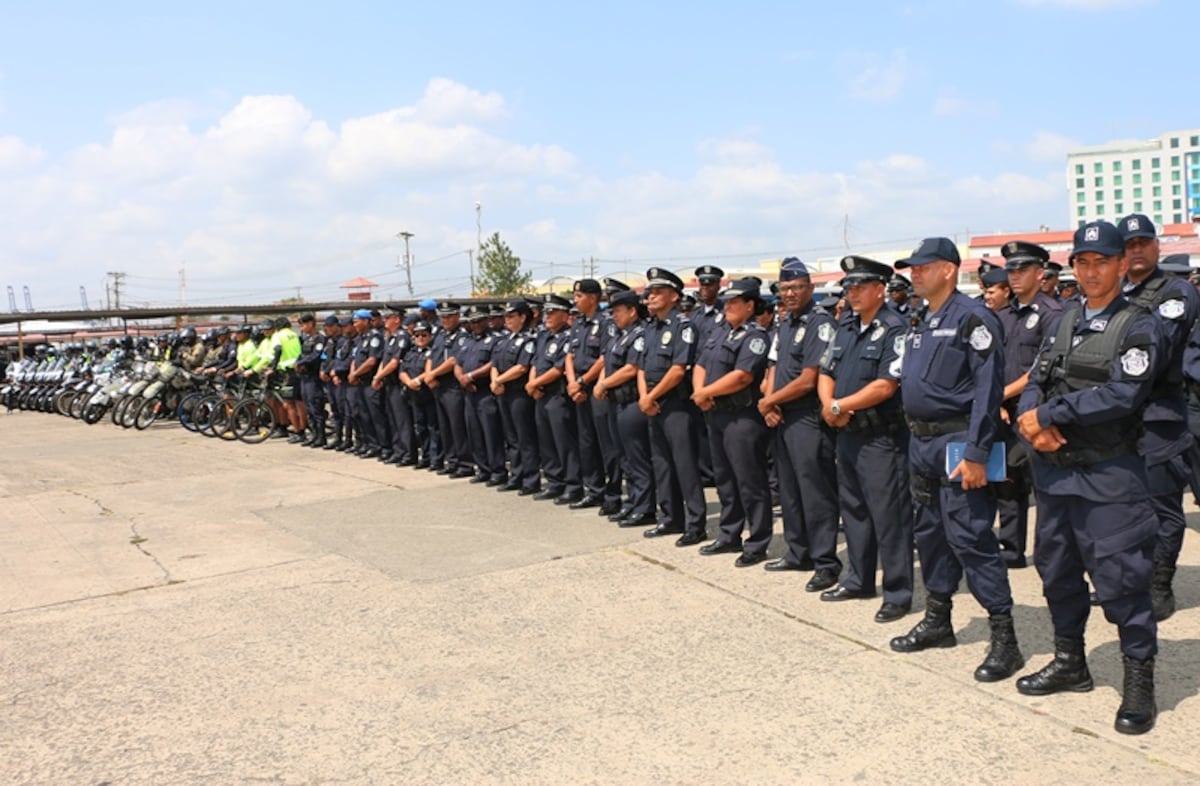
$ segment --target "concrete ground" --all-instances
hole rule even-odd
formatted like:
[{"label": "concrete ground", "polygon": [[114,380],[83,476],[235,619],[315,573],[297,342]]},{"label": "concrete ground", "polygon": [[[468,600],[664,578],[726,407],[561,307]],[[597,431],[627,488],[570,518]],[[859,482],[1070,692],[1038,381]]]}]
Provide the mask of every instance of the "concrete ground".
[{"label": "concrete ground", "polygon": [[[256,446],[211,441],[162,424],[143,433],[21,412],[0,416],[0,664],[0,784],[361,783],[1082,783],[1180,783],[1200,781],[1200,667],[1200,546],[1189,532],[1177,583],[1181,610],[1160,628],[1157,728],[1147,736],[1125,737],[1111,730],[1122,673],[1114,629],[1096,612],[1089,628],[1089,659],[1097,684],[1093,693],[1030,698],[1017,694],[1012,680],[984,686],[970,676],[987,648],[986,615],[965,592],[956,598],[959,647],[912,655],[891,653],[886,642],[917,622],[919,612],[888,626],[872,622],[878,600],[827,604],[802,590],[808,575],[733,568],[733,555],[704,556],[579,513],[435,475],[272,442]],[[1018,634],[1032,671],[1048,662],[1052,634],[1033,568],[1012,572]]]}]

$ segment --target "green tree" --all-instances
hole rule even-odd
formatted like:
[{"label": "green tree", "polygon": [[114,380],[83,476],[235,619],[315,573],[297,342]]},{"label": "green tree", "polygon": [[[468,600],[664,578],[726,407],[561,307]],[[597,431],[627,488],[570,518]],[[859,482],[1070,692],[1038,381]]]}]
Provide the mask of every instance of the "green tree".
[{"label": "green tree", "polygon": [[478,268],[475,283],[476,294],[490,296],[511,295],[526,291],[530,288],[532,280],[532,272],[522,272],[520,268],[521,261],[501,239],[497,231],[484,241],[479,253]]}]

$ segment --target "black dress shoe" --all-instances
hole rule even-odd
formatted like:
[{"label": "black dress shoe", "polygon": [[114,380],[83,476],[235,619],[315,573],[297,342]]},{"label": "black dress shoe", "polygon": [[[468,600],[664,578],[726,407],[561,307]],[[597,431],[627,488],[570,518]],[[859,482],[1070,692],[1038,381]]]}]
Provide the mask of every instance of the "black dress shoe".
[{"label": "black dress shoe", "polygon": [[534,494],[533,499],[537,501],[556,500],[562,495],[561,491],[546,489],[548,490],[538,492]]},{"label": "black dress shoe", "polygon": [[618,522],[623,519],[628,517],[632,513],[632,509],[626,507],[622,507],[612,514],[606,514],[611,521]]},{"label": "black dress shoe", "polygon": [[768,561],[764,566],[764,570],[771,572],[796,571],[801,571],[802,569],[799,563],[792,562],[784,558]]},{"label": "black dress shoe", "polygon": [[838,580],[838,574],[831,570],[827,569],[823,569],[816,572],[806,585],[804,589],[808,592],[817,592],[825,590],[836,585]]},{"label": "black dress shoe", "polygon": [[534,500],[538,498],[536,495],[541,495],[541,486],[532,486],[530,487],[523,487],[518,492],[518,496],[534,496]]},{"label": "black dress shoe", "polygon": [[589,494],[569,504],[570,510],[579,510],[602,506],[603,502],[601,498],[594,495]]},{"label": "black dress shoe", "polygon": [[738,568],[749,567],[766,561],[766,555],[765,551],[746,552],[744,551],[737,559],[734,564]]},{"label": "black dress shoe", "polygon": [[875,595],[875,591],[856,590],[852,590],[840,585],[835,588],[821,593],[820,598],[823,601],[838,601],[873,598]]},{"label": "black dress shoe", "polygon": [[339,441],[328,442],[328,443],[324,445],[324,449],[332,451],[337,450],[341,450],[343,443]]},{"label": "black dress shoe", "polygon": [[874,618],[877,623],[884,623],[894,621],[903,617],[911,611],[911,604],[898,604],[885,601],[877,612]]},{"label": "black dress shoe", "polygon": [[370,449],[365,452],[361,454],[361,458],[366,459],[373,459],[377,458],[382,454],[376,449]]},{"label": "black dress shoe", "polygon": [[442,466],[434,470],[436,474],[446,476],[452,475],[455,470],[448,466]]},{"label": "black dress shoe", "polygon": [[639,516],[631,514],[622,518],[617,521],[618,526],[624,528],[652,525],[656,523],[656,518],[654,514],[647,514]]},{"label": "black dress shoe", "polygon": [[387,451],[382,451],[382,449],[378,458],[381,462],[385,462],[389,461],[392,457],[392,453]]},{"label": "black dress shoe", "polygon": [[707,539],[707,534],[703,531],[697,531],[693,532],[686,532],[677,539],[674,544],[677,547],[688,547],[702,542]]},{"label": "black dress shoe", "polygon": [[474,471],[468,468],[462,468],[450,474],[451,479],[462,479],[475,477]]},{"label": "black dress shoe", "polygon": [[415,462],[413,466],[417,469],[430,469],[430,461],[422,459]]},{"label": "black dress shoe", "polygon": [[658,525],[643,532],[644,537],[649,538],[654,538],[672,535],[681,534],[683,530],[679,528],[672,527],[662,524]]},{"label": "black dress shoe", "polygon": [[503,492],[514,491],[518,491],[521,489],[521,485],[519,481],[510,480],[497,486],[497,490]]},{"label": "black dress shoe", "polygon": [[468,482],[474,484],[485,483],[488,481],[488,477],[485,475],[473,475]]},{"label": "black dress shoe", "polygon": [[508,481],[506,477],[497,477],[493,478],[490,478],[485,481],[485,486],[495,488],[507,485]]},{"label": "black dress shoe", "polygon": [[597,514],[603,517],[608,517],[617,514],[621,509],[621,504],[617,501],[610,501],[602,504]]},{"label": "black dress shoe", "polygon": [[707,545],[702,547],[698,550],[701,555],[712,555],[724,553],[741,553],[743,548],[741,542],[730,542],[717,540]]}]

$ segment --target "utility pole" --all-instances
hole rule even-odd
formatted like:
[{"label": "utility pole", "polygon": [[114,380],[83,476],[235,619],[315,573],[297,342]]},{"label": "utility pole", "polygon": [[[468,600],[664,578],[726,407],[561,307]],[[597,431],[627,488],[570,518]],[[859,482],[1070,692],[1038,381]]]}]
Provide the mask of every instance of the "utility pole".
[{"label": "utility pole", "polygon": [[404,265],[406,273],[406,280],[408,292],[410,298],[414,296],[412,281],[412,258],[410,252],[410,241],[414,234],[407,231],[400,231],[396,236],[404,240],[405,246]]},{"label": "utility pole", "polygon": [[85,310],[89,310],[85,287],[81,285],[79,289],[81,299],[82,309]]},{"label": "utility pole", "polygon": [[[481,202],[476,200],[475,205],[477,229],[477,244],[476,253],[482,260],[482,240],[481,217]],[[473,259],[469,259],[470,267],[470,282],[472,294],[475,290],[475,284]]]},{"label": "utility pole", "polygon": [[179,273],[179,281],[180,303],[181,307],[186,307],[186,268],[181,266]]},{"label": "utility pole", "polygon": [[119,272],[109,271],[108,275],[112,277],[113,281],[112,288],[114,307],[117,311],[121,309],[120,301],[122,282],[126,275],[124,272]]},{"label": "utility pole", "polygon": [[469,269],[471,296],[474,296],[475,292],[474,265],[474,251],[471,249],[467,249],[467,252],[469,260]]}]

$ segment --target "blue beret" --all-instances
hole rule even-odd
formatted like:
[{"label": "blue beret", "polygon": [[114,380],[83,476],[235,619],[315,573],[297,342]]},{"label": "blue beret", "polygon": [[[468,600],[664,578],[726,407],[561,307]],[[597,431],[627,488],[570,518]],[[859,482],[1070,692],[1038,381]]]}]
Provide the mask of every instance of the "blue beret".
[{"label": "blue beret", "polygon": [[437,310],[437,304],[435,300],[431,299],[423,299],[418,304],[418,308],[422,310],[433,311]]},{"label": "blue beret", "polygon": [[358,309],[352,314],[353,319],[371,319],[372,315],[371,311],[367,309]]}]

